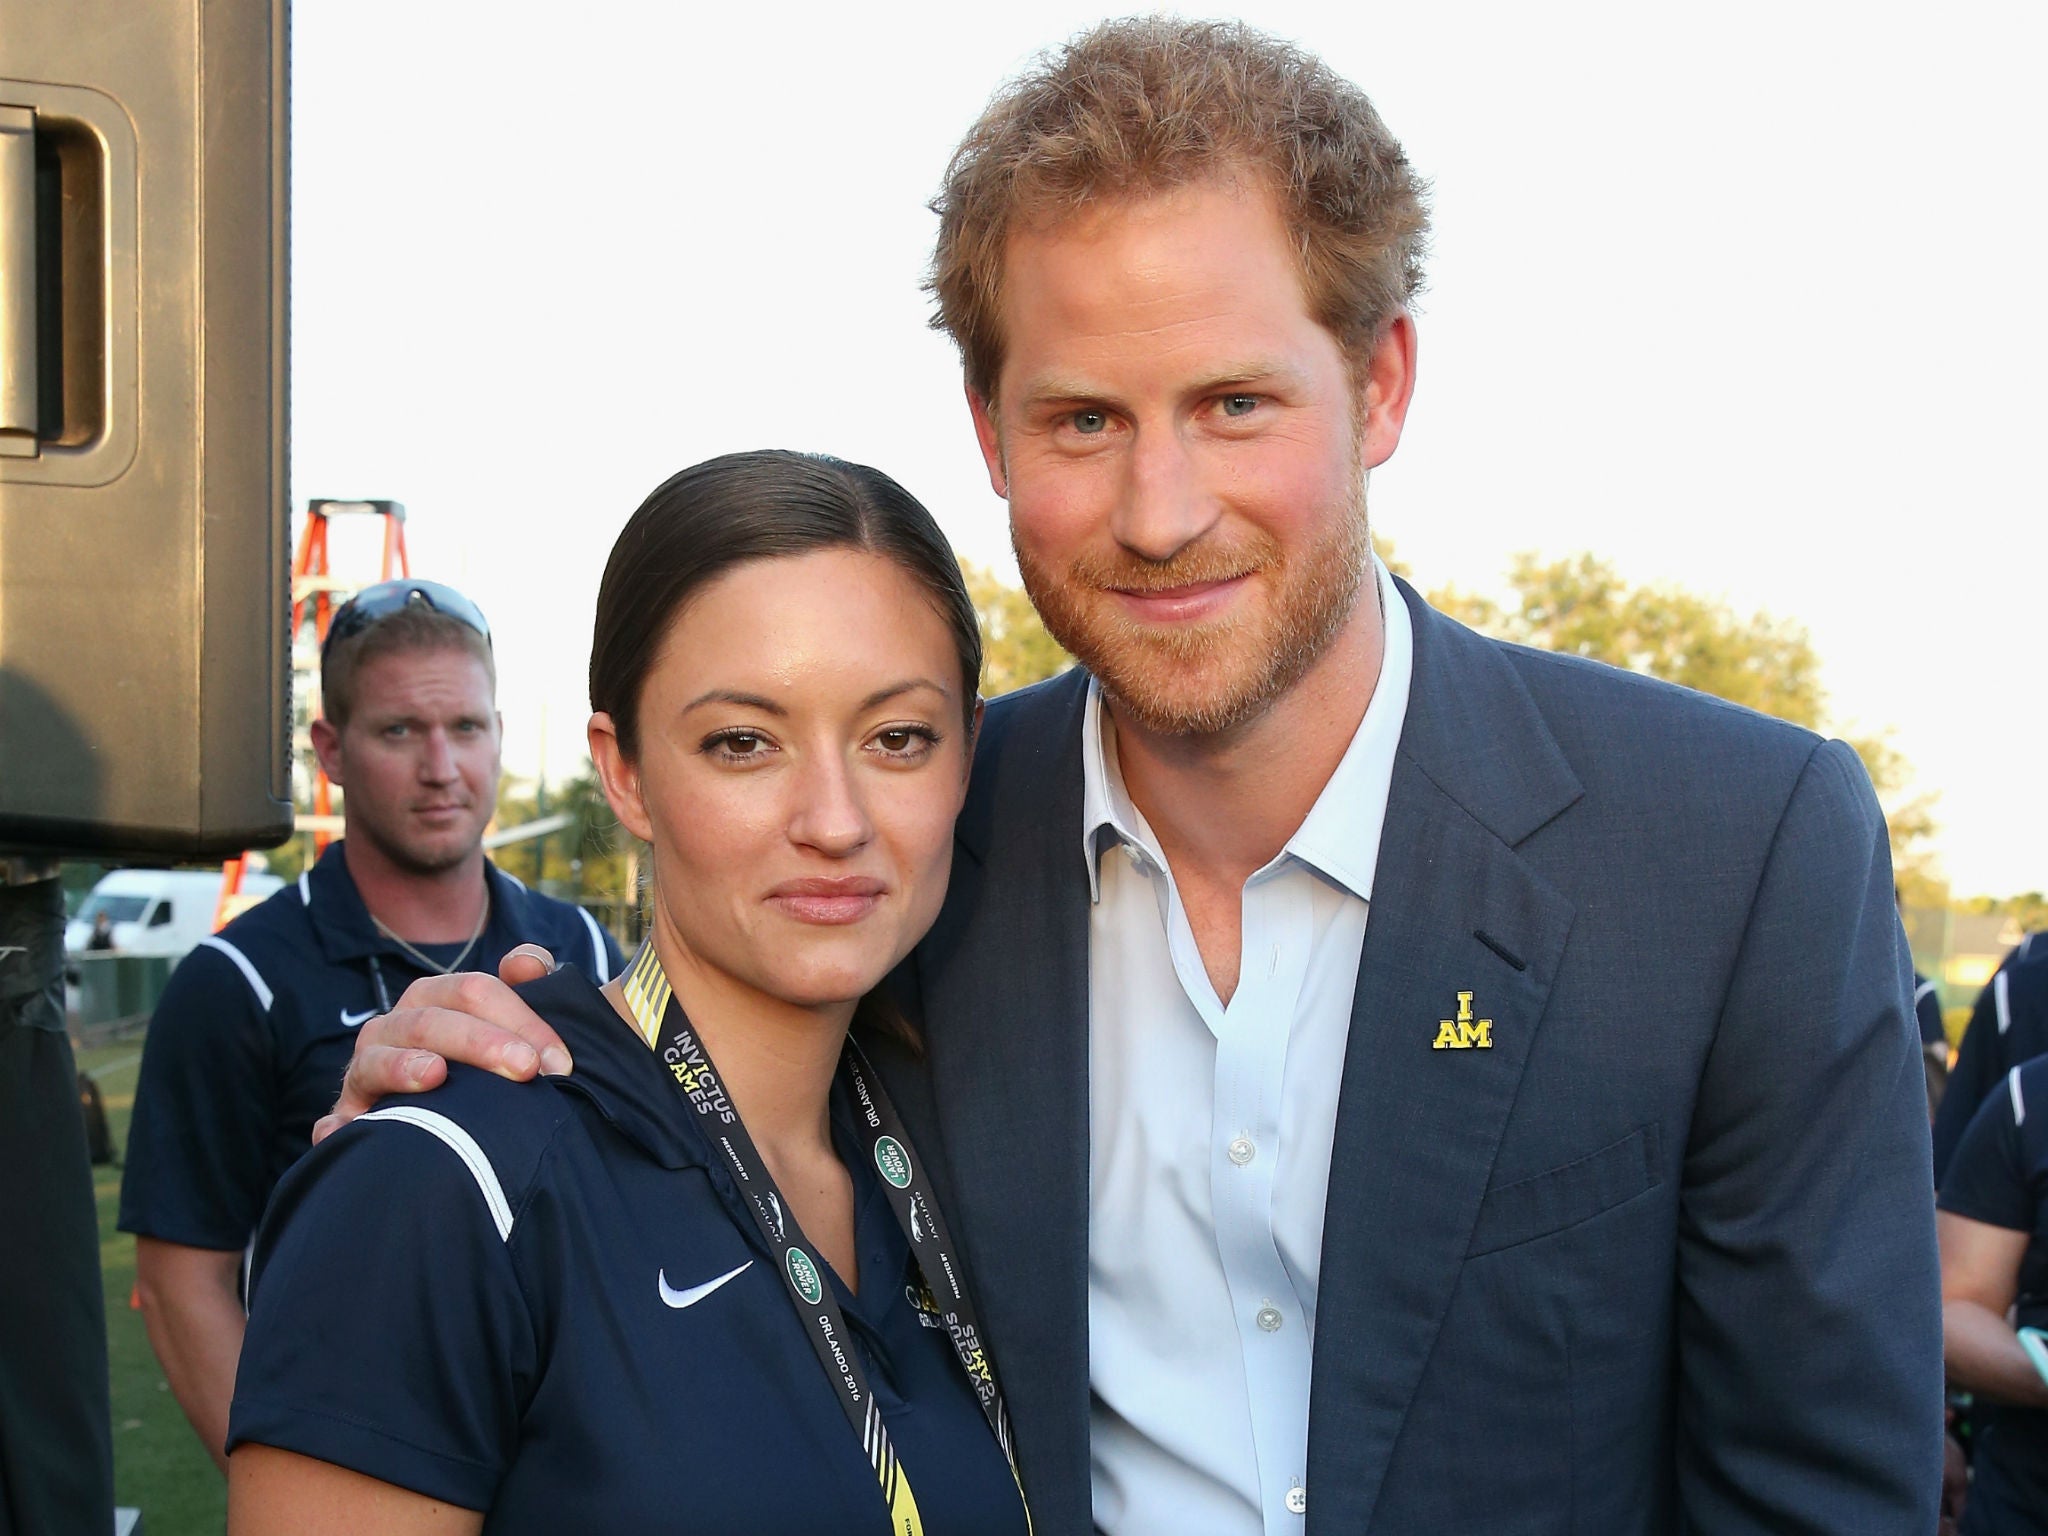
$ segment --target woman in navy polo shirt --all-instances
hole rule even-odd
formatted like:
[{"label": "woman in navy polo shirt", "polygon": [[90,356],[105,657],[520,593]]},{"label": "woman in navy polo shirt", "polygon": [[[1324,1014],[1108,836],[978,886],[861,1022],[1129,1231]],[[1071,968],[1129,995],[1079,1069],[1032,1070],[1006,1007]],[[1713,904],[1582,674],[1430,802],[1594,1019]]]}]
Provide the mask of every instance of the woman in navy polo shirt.
[{"label": "woman in navy polo shirt", "polygon": [[2001,1090],[1992,1092],[1976,1112],[1945,1171],[1938,1201],[1946,1368],[1950,1382],[1975,1394],[1984,1410],[1976,1436],[1975,1477],[1961,1525],[1963,1536],[2048,1536],[2048,1337],[2035,1337],[2035,1329],[2048,1328],[2048,1055],[2012,1068]]},{"label": "woman in navy polo shirt", "polygon": [[984,1355],[942,1209],[856,1038],[879,1044],[904,1033],[868,995],[933,922],[943,898],[978,713],[979,637],[955,558],[924,508],[878,471],[791,453],[719,458],[674,476],[643,504],[618,539],[601,585],[591,666],[591,753],[618,819],[653,849],[651,942],[623,977],[601,989],[567,969],[523,991],[572,1048],[577,1071],[542,1094],[460,1067],[434,1093],[391,1101],[324,1141],[281,1185],[256,1248],[251,1315],[230,1428],[230,1531],[836,1532],[1009,1536],[1029,1532],[996,1380]]}]

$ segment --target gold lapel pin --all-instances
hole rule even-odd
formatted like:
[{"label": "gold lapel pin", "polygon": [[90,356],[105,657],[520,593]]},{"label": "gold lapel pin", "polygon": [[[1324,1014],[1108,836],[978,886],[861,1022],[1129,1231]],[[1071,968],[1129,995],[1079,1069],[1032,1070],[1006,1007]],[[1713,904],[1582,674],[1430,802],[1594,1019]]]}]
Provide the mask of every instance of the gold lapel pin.
[{"label": "gold lapel pin", "polygon": [[1475,1019],[1472,1006],[1474,992],[1460,990],[1457,995],[1458,1007],[1455,1019],[1441,1020],[1432,1048],[1438,1050],[1492,1049],[1493,1045],[1491,1034],[1493,1020]]}]

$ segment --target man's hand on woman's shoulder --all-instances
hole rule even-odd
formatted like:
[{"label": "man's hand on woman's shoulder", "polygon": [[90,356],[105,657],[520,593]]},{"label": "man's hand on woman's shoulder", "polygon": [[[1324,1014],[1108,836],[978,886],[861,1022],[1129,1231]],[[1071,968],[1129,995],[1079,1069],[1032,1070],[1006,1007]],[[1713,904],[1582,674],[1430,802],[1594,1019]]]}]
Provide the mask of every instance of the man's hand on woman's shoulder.
[{"label": "man's hand on woman's shoulder", "polygon": [[518,945],[502,958],[496,978],[484,973],[462,973],[422,978],[407,988],[394,1009],[363,1024],[339,1096],[330,1113],[313,1127],[315,1144],[387,1096],[427,1091],[444,1081],[448,1060],[474,1065],[513,1080],[530,1080],[537,1072],[568,1073],[573,1065],[558,1035],[510,989],[546,975],[556,967],[549,951],[531,943]]}]

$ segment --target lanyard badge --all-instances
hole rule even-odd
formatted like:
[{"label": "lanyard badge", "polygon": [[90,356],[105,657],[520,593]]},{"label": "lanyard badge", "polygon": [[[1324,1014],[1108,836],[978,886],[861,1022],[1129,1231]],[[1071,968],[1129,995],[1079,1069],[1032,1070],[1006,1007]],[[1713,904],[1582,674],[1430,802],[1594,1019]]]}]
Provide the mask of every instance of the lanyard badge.
[{"label": "lanyard badge", "polygon": [[[922,1536],[923,1528],[907,1474],[895,1456],[889,1435],[820,1262],[780,1194],[672,989],[650,942],[644,945],[620,981],[629,1008],[711,1141],[718,1147],[748,1205],[816,1354],[871,1462],[898,1536]],[[858,1046],[848,1039],[841,1062],[859,1114],[861,1145],[880,1175],[888,1201],[979,1403],[1016,1479],[1010,1427],[966,1288],[964,1266],[902,1124]]]}]

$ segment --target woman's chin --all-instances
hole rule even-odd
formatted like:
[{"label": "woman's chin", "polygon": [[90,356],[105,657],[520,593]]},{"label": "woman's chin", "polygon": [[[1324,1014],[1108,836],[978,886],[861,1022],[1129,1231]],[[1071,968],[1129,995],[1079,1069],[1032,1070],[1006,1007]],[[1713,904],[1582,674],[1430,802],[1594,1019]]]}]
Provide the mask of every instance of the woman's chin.
[{"label": "woman's chin", "polygon": [[887,972],[872,967],[834,968],[784,973],[768,979],[762,990],[789,1006],[811,1009],[842,1007],[855,1003],[876,985]]}]

